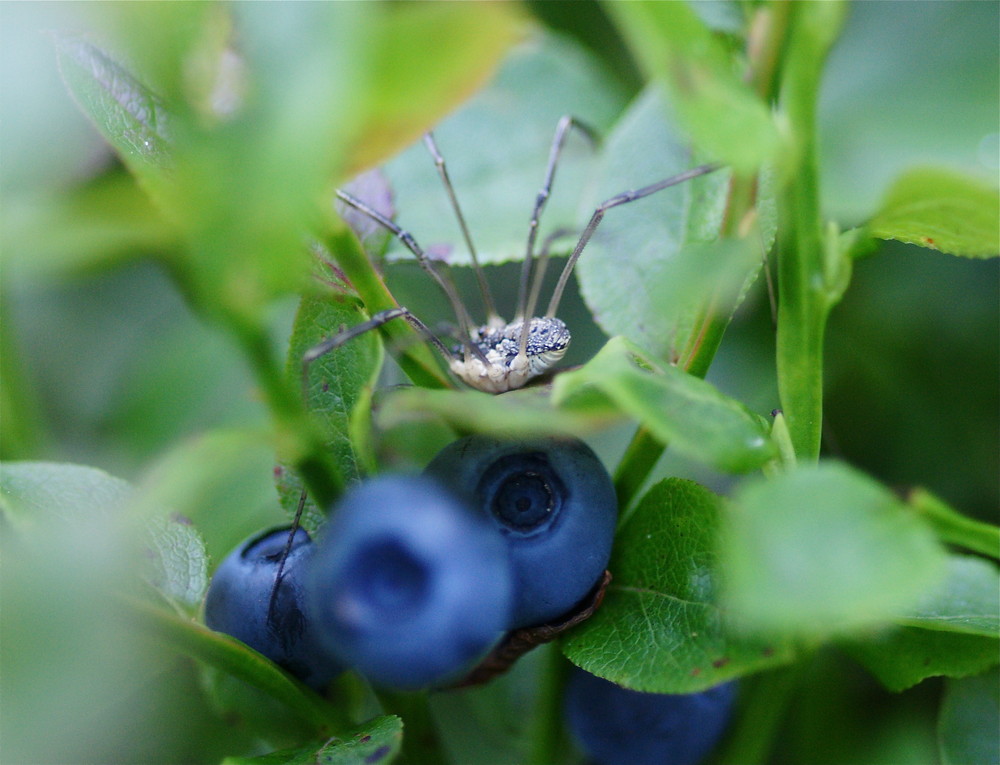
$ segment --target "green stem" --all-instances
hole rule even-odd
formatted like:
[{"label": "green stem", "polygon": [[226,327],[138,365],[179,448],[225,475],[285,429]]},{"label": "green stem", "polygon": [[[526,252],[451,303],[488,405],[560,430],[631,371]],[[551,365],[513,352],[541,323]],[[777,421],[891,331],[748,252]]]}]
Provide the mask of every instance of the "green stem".
[{"label": "green stem", "polygon": [[[615,481],[620,507],[627,508],[643,485],[667,446],[652,436],[644,427],[638,427],[615,473]],[[787,4],[779,4],[768,23],[759,25],[760,31],[751,54],[749,78],[762,97],[766,97],[774,88],[774,78],[777,72],[775,62],[779,59],[787,29]],[[719,347],[731,317],[730,313],[720,314],[714,300],[709,300],[696,323],[698,328],[680,354],[679,365],[690,374],[704,378]],[[720,235],[724,237],[749,236],[750,232],[743,229],[747,216],[755,209],[757,194],[757,177],[734,176],[730,183]]]},{"label": "green stem", "polygon": [[439,765],[447,761],[428,702],[428,694],[424,692],[408,692],[383,690],[376,693],[385,713],[398,715],[403,721],[404,726],[403,739],[403,761],[409,765]]},{"label": "green stem", "polygon": [[[330,220],[325,242],[334,255],[339,266],[364,303],[370,316],[398,305],[352,232],[342,222]],[[418,386],[432,388],[448,388],[453,387],[447,376],[442,373],[425,341],[406,321],[393,320],[380,327],[380,331],[392,349],[401,349],[396,354],[398,362],[410,379]]]},{"label": "green stem", "polygon": [[768,761],[773,742],[799,679],[803,667],[801,663],[741,680],[739,709],[740,713],[721,750],[713,754],[712,761],[720,763],[740,763],[744,765],[754,765]]},{"label": "green stem", "polygon": [[820,217],[815,112],[823,63],[841,25],[844,9],[840,3],[814,4],[795,4],[791,7],[789,44],[784,64],[780,102],[790,134],[788,153],[795,161],[785,169],[787,180],[779,196],[779,221],[778,274],[779,296],[777,338],[777,370],[780,399],[798,459],[814,461],[820,450],[822,411],[823,342],[827,315],[834,298],[834,290],[829,282],[824,233]]},{"label": "green stem", "polygon": [[561,710],[563,690],[570,666],[555,643],[540,647],[545,653],[540,671],[539,694],[532,716],[530,735],[531,748],[527,761],[529,765],[551,765],[559,760],[559,756],[566,748]]},{"label": "green stem", "polygon": [[908,496],[908,503],[930,523],[939,537],[945,542],[963,547],[978,553],[1000,560],[1000,529],[996,526],[969,518],[957,512],[940,499],[923,488],[916,488]]}]

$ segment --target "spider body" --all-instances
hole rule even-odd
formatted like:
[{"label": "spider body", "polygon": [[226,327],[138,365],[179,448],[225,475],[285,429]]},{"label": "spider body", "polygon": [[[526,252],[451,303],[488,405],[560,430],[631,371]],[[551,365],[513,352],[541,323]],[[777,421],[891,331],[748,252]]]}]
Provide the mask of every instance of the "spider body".
[{"label": "spider body", "polygon": [[471,343],[479,352],[467,356],[463,346],[457,346],[451,350],[450,368],[455,375],[469,386],[484,392],[496,394],[520,388],[532,379],[549,371],[562,359],[571,340],[570,332],[564,322],[558,318],[536,317],[530,320],[524,353],[520,350],[524,324],[522,319],[500,326],[481,326],[472,333]]}]

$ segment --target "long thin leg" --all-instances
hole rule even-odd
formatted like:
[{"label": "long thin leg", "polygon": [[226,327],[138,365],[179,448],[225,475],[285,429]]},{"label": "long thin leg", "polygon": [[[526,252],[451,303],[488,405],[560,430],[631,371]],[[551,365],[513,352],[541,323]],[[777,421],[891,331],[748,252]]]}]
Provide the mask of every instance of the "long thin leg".
[{"label": "long thin leg", "polygon": [[534,247],[538,232],[540,215],[550,195],[559,158],[569,131],[575,127],[581,132],[595,145],[598,141],[597,133],[583,122],[569,115],[565,115],[558,122],[550,151],[545,177],[541,188],[536,197],[529,226],[528,240],[520,279],[517,312],[515,317],[530,319],[526,308],[526,304],[533,265]]},{"label": "long thin leg", "polygon": [[[377,328],[396,318],[402,318],[435,347],[449,363],[453,358],[451,352],[431,330],[405,307],[396,307],[379,312],[366,321],[343,330],[309,349],[302,357],[302,387],[304,400],[308,395],[308,378],[310,365],[324,355],[369,331]],[[477,346],[469,342],[470,349],[482,362],[487,363],[485,357]]]},{"label": "long thin leg", "polygon": [[722,167],[717,164],[705,164],[639,189],[623,192],[607,200],[597,207],[568,260],[553,293],[546,315],[548,318],[554,317],[570,275],[580,255],[603,218],[607,210],[651,195],[664,189],[714,171]]},{"label": "long thin leg", "polygon": [[282,554],[269,598],[267,614],[267,623],[272,623],[275,605],[281,581],[284,574],[285,565],[293,543],[295,535],[300,527],[300,522],[307,496],[305,490],[302,489],[297,507]]},{"label": "long thin leg", "polygon": [[472,261],[487,317],[487,324],[492,326],[502,324],[496,309],[495,304],[482,268],[478,260],[477,253],[447,170],[446,163],[435,142],[432,133],[428,132],[424,137],[424,142],[434,161],[459,224],[464,239]]},{"label": "long thin leg", "polygon": [[[362,201],[339,189],[335,191],[339,199],[383,226],[395,236],[414,254],[419,264],[431,277],[445,294],[465,335],[471,337],[473,328],[473,324],[453,285],[444,279],[434,267],[430,260],[411,234],[401,228],[388,218]],[[468,360],[471,343],[465,343],[465,352]]]}]

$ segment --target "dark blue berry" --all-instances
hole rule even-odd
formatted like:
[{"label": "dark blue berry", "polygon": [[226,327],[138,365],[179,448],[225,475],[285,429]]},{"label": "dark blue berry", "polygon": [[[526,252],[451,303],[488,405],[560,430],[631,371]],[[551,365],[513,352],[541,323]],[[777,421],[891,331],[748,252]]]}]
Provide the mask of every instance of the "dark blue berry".
[{"label": "dark blue berry", "polygon": [[457,440],[439,453],[426,470],[471,500],[508,541],[515,586],[515,605],[511,628],[545,624],[567,613],[584,598],[606,568],[609,559],[617,517],[617,502],[611,478],[594,452],[580,440],[565,438],[505,439],[476,435]]},{"label": "dark blue berry", "polygon": [[328,649],[377,685],[407,690],[440,685],[459,678],[499,639],[508,625],[511,605],[511,573],[503,540],[488,523],[429,477],[382,476],[364,483],[344,496],[324,530],[308,576],[308,606]]},{"label": "dark blue berry", "polygon": [[314,688],[323,688],[342,670],[341,665],[319,646],[304,611],[303,577],[305,564],[316,550],[306,530],[296,529],[272,607],[271,597],[280,562],[288,541],[290,528],[284,527],[249,538],[221,562],[214,575],[205,600],[205,623],[211,628],[237,638]]},{"label": "dark blue berry", "polygon": [[676,695],[645,693],[629,690],[575,668],[565,688],[564,714],[568,728],[582,750],[599,765],[695,765],[703,760],[721,739],[731,715],[735,697],[734,683],[726,683],[698,693]]}]

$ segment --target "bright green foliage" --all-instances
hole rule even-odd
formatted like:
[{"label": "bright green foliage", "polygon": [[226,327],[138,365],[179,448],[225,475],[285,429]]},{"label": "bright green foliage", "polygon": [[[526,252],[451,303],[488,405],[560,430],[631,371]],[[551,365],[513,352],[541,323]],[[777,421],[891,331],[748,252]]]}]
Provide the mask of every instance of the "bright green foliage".
[{"label": "bright green foliage", "polygon": [[558,377],[553,393],[554,401],[563,408],[589,410],[611,409],[633,418],[682,453],[728,472],[746,472],[759,467],[774,455],[775,451],[761,422],[738,402],[723,395],[709,384],[670,365],[654,366],[640,350],[623,338],[615,338],[590,362],[581,369]]},{"label": "bright green foliage", "polygon": [[863,628],[890,622],[894,616],[916,605],[928,588],[938,585],[944,573],[944,554],[930,530],[887,490],[865,476],[841,464],[830,462],[790,472],[768,481],[750,480],[737,491],[720,544],[720,568],[724,583],[723,603],[731,609],[741,628],[753,633],[798,635],[815,638],[849,634]]},{"label": "bright green foliage", "polygon": [[719,602],[715,545],[722,512],[721,499],[693,482],[669,478],[651,488],[619,528],[610,568],[614,576],[603,606],[594,617],[564,640],[563,649],[571,660],[588,671],[635,690],[665,693],[685,693],[701,690],[738,676],[787,663],[795,656],[788,641],[744,637],[733,631]]},{"label": "bright green foliage", "polygon": [[981,258],[997,256],[1000,252],[1000,195],[995,187],[978,180],[943,169],[923,168],[909,171],[891,186],[881,207],[870,224],[871,235],[884,239],[895,239],[959,256]]},{"label": "bright green foliage", "polygon": [[[904,444],[876,424],[924,422],[927,408],[996,414],[996,4],[590,3],[11,4],[3,11],[3,455],[106,465],[131,481],[67,462],[4,463],[0,476],[4,757],[13,761],[410,762],[579,761],[559,737],[563,659],[638,690],[689,693],[732,678],[741,681],[741,709],[719,761],[997,762],[999,532],[990,506],[996,445],[967,436],[970,415]],[[382,470],[420,469],[436,449],[463,433],[583,434],[612,469],[623,514],[611,562],[613,581],[594,616],[483,689],[444,694],[376,697],[350,672],[321,697],[239,642],[205,629],[198,614],[212,563],[253,531],[282,522],[307,488],[306,528],[315,532],[343,487]],[[454,276],[476,322],[484,318],[449,204],[420,135],[433,126],[502,315],[511,319],[530,219],[557,121],[565,113],[596,128],[567,139],[537,240],[559,229],[538,314],[556,274],[596,204],[704,162],[723,169],[608,213],[580,261],[560,311],[575,336],[567,366],[549,383],[495,397],[463,389],[406,322],[396,319],[313,362],[303,387],[301,357],[320,341],[400,302],[435,328],[451,311],[399,241],[359,241],[340,219],[331,192],[357,172],[384,162],[379,183],[398,221]],[[20,56],[40,28],[81,29],[43,42],[68,91],[106,145],[87,144],[58,111],[37,111],[46,89],[38,61]],[[900,342],[855,346],[858,327],[887,326],[942,349],[935,363],[902,364]],[[915,277],[935,257],[968,281]],[[50,157],[83,145],[76,164],[52,175]],[[845,432],[831,388],[861,412]],[[850,299],[888,295],[859,317]],[[876,457],[859,458],[853,442],[869,440]]]},{"label": "bright green foliage", "polygon": [[623,31],[638,53],[642,64],[668,88],[684,125],[698,146],[732,167],[739,173],[751,173],[775,159],[779,144],[778,132],[768,108],[736,74],[730,55],[724,46],[698,18],[693,7],[680,3],[625,3],[610,6]]}]

